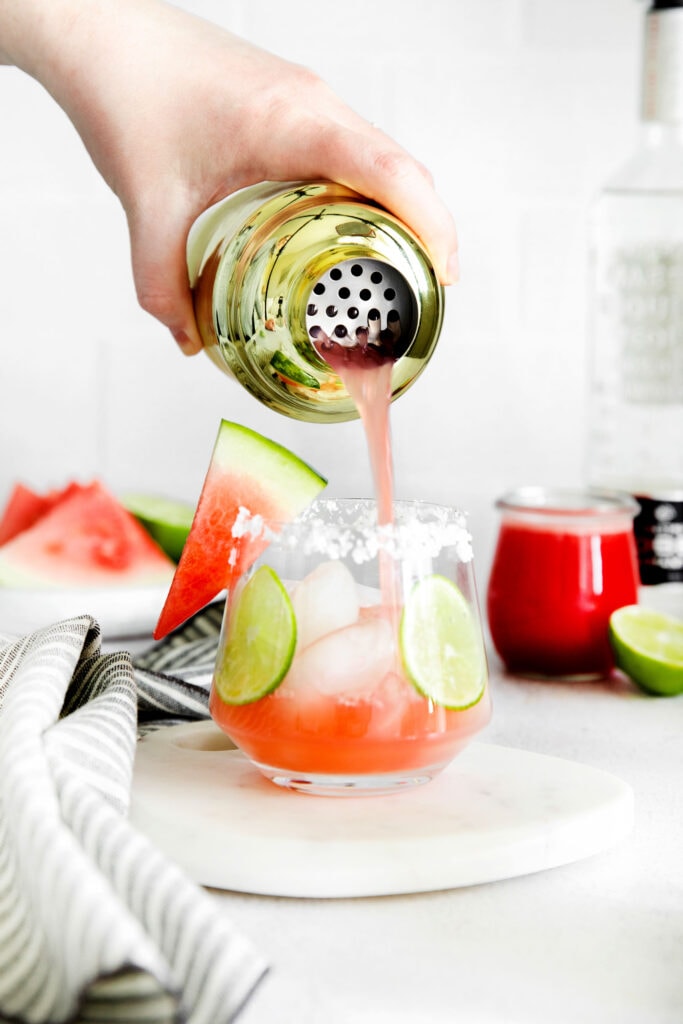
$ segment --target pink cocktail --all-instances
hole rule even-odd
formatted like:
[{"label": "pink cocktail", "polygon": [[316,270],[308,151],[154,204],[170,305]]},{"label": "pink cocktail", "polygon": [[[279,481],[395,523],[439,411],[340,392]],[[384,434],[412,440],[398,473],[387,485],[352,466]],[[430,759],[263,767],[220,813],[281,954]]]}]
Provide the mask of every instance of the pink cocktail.
[{"label": "pink cocktail", "polygon": [[315,793],[381,792],[428,781],[451,761],[490,718],[486,663],[475,590],[470,538],[461,515],[453,509],[416,502],[394,502],[389,412],[394,361],[405,342],[397,312],[390,310],[383,326],[379,309],[371,309],[366,323],[349,336],[345,326],[331,338],[316,324],[309,331],[320,356],[337,372],[357,406],[366,434],[377,501],[320,501],[275,535],[261,560],[228,598],[210,703],[212,716],[266,777],[281,785]]},{"label": "pink cocktail", "polygon": [[[321,793],[384,791],[429,780],[452,760],[490,718],[485,655],[475,593],[470,540],[462,517],[454,510],[423,503],[395,503],[393,523],[377,526],[374,502],[331,500],[316,502],[296,523],[285,526],[228,602],[211,697],[211,716],[265,775],[281,785]],[[290,660],[271,691],[244,702],[234,686],[237,672],[254,679],[269,656],[263,645],[273,643],[287,660],[293,617],[296,628]],[[268,621],[259,621],[258,573],[271,590]]]}]

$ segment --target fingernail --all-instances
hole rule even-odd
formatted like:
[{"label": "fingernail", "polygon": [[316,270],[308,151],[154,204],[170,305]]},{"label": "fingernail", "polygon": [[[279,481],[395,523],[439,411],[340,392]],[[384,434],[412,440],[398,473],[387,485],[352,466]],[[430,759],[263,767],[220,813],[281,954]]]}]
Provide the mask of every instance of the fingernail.
[{"label": "fingernail", "polygon": [[458,252],[454,250],[448,258],[447,267],[447,284],[451,284],[456,282],[459,280],[460,272],[460,266]]},{"label": "fingernail", "polygon": [[200,346],[198,346],[196,341],[189,336],[184,330],[172,331],[174,339],[182,351],[186,355],[193,355],[200,351]]}]

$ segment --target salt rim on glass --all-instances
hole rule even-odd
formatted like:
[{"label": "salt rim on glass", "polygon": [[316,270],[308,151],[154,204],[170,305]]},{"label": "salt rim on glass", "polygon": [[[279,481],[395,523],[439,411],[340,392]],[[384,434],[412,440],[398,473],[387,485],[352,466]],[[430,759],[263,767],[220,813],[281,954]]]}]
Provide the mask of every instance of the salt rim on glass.
[{"label": "salt rim on glass", "polygon": [[[368,499],[318,499],[290,523],[279,524],[276,530],[266,522],[261,515],[251,513],[242,506],[231,531],[234,538],[248,536],[265,540],[269,543],[277,538],[279,545],[300,549],[305,554],[320,554],[332,559],[351,558],[358,566],[374,560],[381,550],[397,560],[409,557],[436,558],[444,548],[452,548],[459,562],[467,563],[473,560],[472,539],[464,513],[458,509],[422,501],[399,501],[396,506],[396,519],[393,523],[377,525],[375,502]],[[234,562],[237,553],[233,551],[231,557]]]}]

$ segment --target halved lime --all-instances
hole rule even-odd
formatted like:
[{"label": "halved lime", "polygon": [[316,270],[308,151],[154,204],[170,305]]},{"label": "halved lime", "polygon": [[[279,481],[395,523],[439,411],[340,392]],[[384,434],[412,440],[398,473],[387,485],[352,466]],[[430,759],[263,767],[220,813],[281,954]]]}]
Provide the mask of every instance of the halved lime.
[{"label": "halved lime", "polygon": [[137,518],[155,541],[174,561],[178,562],[192,523],[195,509],[191,504],[151,495],[137,493],[124,496],[121,500],[123,506]]},{"label": "halved lime", "polygon": [[405,603],[399,629],[399,641],[404,667],[409,679],[418,691],[438,704],[452,710],[462,710],[478,702],[484,693],[486,681],[486,662],[481,633],[466,599],[455,583],[440,575],[430,575],[416,582]]},{"label": "halved lime", "polygon": [[226,639],[214,679],[218,695],[226,703],[234,705],[248,704],[258,700],[275,690],[287,674],[293,658],[296,644],[296,619],[290,599],[285,588],[276,573],[268,565],[260,567],[233,598],[229,613]]},{"label": "halved lime", "polygon": [[683,621],[648,608],[636,605],[629,605],[615,611],[610,618],[609,635],[617,666],[641,688],[652,694],[672,696],[683,692]]}]

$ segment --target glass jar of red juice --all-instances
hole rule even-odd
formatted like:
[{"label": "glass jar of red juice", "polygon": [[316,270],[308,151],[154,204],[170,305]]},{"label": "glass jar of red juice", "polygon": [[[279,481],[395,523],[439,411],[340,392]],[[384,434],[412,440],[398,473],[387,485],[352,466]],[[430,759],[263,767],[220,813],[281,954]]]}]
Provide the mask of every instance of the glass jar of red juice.
[{"label": "glass jar of red juice", "polygon": [[639,508],[630,497],[616,492],[555,490],[526,486],[504,496],[495,503],[503,516],[488,587],[487,606],[491,637],[497,652],[510,672],[533,677],[566,678],[601,678],[607,676],[613,666],[608,636],[609,618],[614,609],[637,602],[638,572],[633,520]]}]

